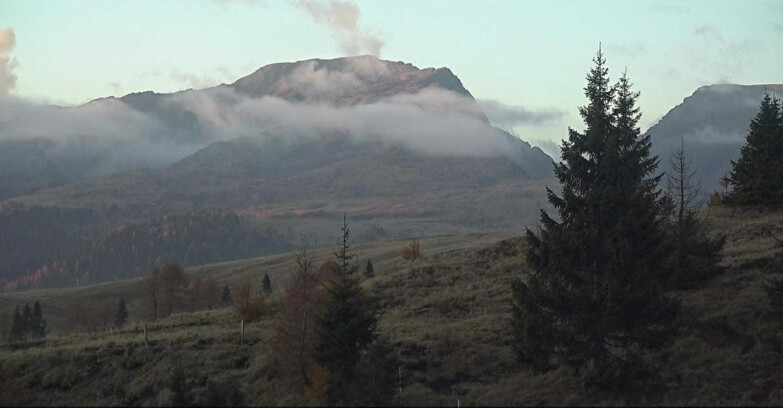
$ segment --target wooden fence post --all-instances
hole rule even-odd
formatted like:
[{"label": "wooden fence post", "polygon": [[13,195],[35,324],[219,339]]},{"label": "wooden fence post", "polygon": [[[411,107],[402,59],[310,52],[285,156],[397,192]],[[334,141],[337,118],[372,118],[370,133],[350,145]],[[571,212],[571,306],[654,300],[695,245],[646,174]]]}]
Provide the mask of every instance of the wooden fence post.
[{"label": "wooden fence post", "polygon": [[148,339],[147,332],[146,323],[143,323],[144,339],[145,348],[146,347],[148,347]]},{"label": "wooden fence post", "polygon": [[244,342],[244,331],[245,333],[244,324],[244,320],[241,320],[241,324],[240,341],[240,346],[242,346]]},{"label": "wooden fence post", "polygon": [[401,366],[398,366],[398,379],[399,391],[399,395],[403,394],[402,393],[402,387],[401,370]]}]

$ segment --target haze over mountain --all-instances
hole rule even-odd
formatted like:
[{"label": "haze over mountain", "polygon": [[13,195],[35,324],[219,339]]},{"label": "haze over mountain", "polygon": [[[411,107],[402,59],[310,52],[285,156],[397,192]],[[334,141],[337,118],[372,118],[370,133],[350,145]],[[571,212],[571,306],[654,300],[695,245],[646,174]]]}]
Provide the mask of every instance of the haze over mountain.
[{"label": "haze over mountain", "polygon": [[[520,145],[517,140],[488,126],[487,118],[457,77],[446,68],[421,70],[409,64],[379,60],[370,56],[330,59],[268,65],[232,84],[197,91],[190,90],[169,94],[146,92],[130,94],[120,98],[103,98],[72,108],[44,106],[10,98],[3,99],[0,139],[7,142],[38,140],[46,158],[55,164],[63,180],[78,181],[108,174],[141,168],[153,168],[171,164],[214,142],[244,137],[263,139],[269,129],[282,127],[305,139],[320,133],[342,133],[356,141],[375,140],[410,148],[431,155],[468,156],[508,156],[516,159]],[[535,152],[530,159],[540,159],[545,156]],[[541,173],[533,163],[527,170]],[[51,184],[48,180],[37,187],[45,187]]]},{"label": "haze over mountain", "polygon": [[701,192],[704,196],[720,189],[720,180],[731,168],[731,160],[736,160],[747,135],[749,123],[758,111],[765,89],[769,92],[783,95],[783,84],[750,85],[720,84],[701,87],[671,110],[657,123],[646,132],[652,136],[653,152],[658,155],[661,161],[659,169],[667,172],[670,168],[669,160],[673,149],[684,139],[687,155],[692,157],[692,168],[695,172],[695,180],[701,180]]},{"label": "haze over mountain", "polygon": [[[94,250],[109,230],[131,223],[154,226],[168,215],[204,210],[235,213],[261,229],[265,248],[290,248],[306,232],[328,244],[331,238],[317,235],[324,222],[336,221],[344,212],[359,220],[355,229],[358,241],[399,236],[418,236],[470,229],[513,228],[534,223],[544,199],[544,184],[552,184],[552,159],[541,150],[494,126],[462,83],[449,69],[419,69],[409,64],[362,56],[269,65],[231,84],[167,94],[148,92],[98,99],[78,107],[60,108],[7,100],[1,140],[15,148],[16,158],[3,166],[24,163],[34,169],[25,185],[5,189],[8,223],[36,235],[46,233],[16,220],[24,219],[22,208],[46,207],[80,212],[92,241],[69,246],[62,256],[50,256],[50,266],[15,280],[10,287],[31,287],[45,271],[56,271],[58,284],[94,282],[112,275],[99,271],[81,271],[61,259],[79,259],[82,266],[98,255]],[[44,246],[47,240],[27,235],[6,242],[9,252],[29,253],[13,246],[15,241]],[[54,224],[66,221],[69,211],[50,214]],[[229,254],[213,253],[210,259],[221,260],[240,253],[232,249]],[[146,256],[179,259],[185,255],[172,252]],[[119,274],[129,276],[139,270],[130,265]],[[185,242],[172,247],[191,248],[194,244]],[[33,272],[13,270],[10,277]],[[199,242],[208,242],[207,236],[194,238]]]},{"label": "haze over mountain", "polygon": [[[470,93],[449,69],[419,69],[409,64],[363,56],[268,65],[233,83],[205,89],[163,94],[148,92],[98,99],[74,108],[44,106],[3,98],[1,196],[7,223],[27,235],[5,240],[5,252],[23,254],[24,268],[9,266],[2,272],[13,287],[30,287],[44,270],[64,270],[54,284],[107,278],[108,273],[62,268],[78,258],[82,264],[97,256],[91,248],[122,232],[126,223],[152,228],[170,215],[198,211],[234,212],[259,229],[266,249],[252,255],[260,255],[296,245],[299,234],[308,233],[327,245],[333,239],[318,232],[337,230],[326,225],[346,213],[358,221],[355,226],[358,241],[480,229],[518,228],[536,223],[540,208],[546,204],[544,187],[558,188],[552,176],[552,159],[539,149],[492,125]],[[744,141],[748,122],[755,113],[764,86],[717,85],[700,88],[651,127],[654,150],[661,158],[661,171],[667,171],[670,150],[684,137],[705,194],[711,192]],[[39,220],[29,226],[24,221],[44,217],[64,237],[77,227],[86,243],[64,246],[33,274],[30,248],[50,245]],[[208,256],[213,260],[232,259],[239,251],[215,251]],[[27,214],[22,209],[38,206],[59,209]],[[123,276],[130,276],[142,269],[129,264]],[[174,248],[193,248],[190,242],[172,244]],[[198,235],[197,242],[209,242],[210,237]],[[200,215],[190,217],[199,222],[210,219]],[[184,257],[175,251],[164,256]],[[69,218],[78,211],[78,223]],[[782,87],[769,85],[770,92]]]}]

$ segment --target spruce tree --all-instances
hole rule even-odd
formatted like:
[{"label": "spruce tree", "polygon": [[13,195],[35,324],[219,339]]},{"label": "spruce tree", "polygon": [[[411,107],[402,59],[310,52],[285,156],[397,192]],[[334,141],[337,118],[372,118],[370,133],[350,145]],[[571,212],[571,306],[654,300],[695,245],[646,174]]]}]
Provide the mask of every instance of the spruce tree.
[{"label": "spruce tree", "polygon": [[677,289],[687,289],[710,277],[715,276],[724,269],[718,264],[722,259],[721,251],[725,242],[725,234],[712,239],[707,236],[703,220],[699,216],[699,209],[704,202],[697,200],[699,183],[693,181],[696,172],[691,169],[691,163],[685,151],[685,144],[683,139],[680,146],[673,151],[670,160],[671,173],[668,178],[667,195],[672,204],[672,215],[670,232],[674,243],[674,253],[672,259],[671,274],[667,280],[669,287]]},{"label": "spruce tree", "polygon": [[222,290],[220,300],[223,305],[229,305],[233,303],[231,292],[231,290],[228,284],[226,284]]},{"label": "spruce tree", "polygon": [[19,305],[16,305],[15,310],[13,317],[11,329],[10,336],[11,341],[17,341],[21,340],[23,336],[22,317],[19,309]]},{"label": "spruce tree", "polygon": [[350,252],[348,223],[344,216],[342,231],[342,244],[335,254],[339,267],[334,278],[327,285],[327,297],[324,308],[324,312],[317,321],[316,332],[315,359],[329,371],[329,380],[327,388],[327,405],[345,405],[354,403],[358,400],[357,392],[355,370],[363,351],[372,343],[376,336],[375,331],[377,323],[376,306],[359,284],[358,267],[352,260],[356,255]]},{"label": "spruce tree", "polygon": [[520,360],[541,371],[564,364],[579,372],[584,371],[589,382],[601,383],[614,377],[638,358],[634,350],[662,348],[672,336],[677,304],[663,296],[664,288],[661,281],[671,251],[664,228],[666,201],[657,188],[662,175],[653,176],[658,162],[657,157],[650,156],[650,135],[642,137],[637,124],[640,116],[636,103],[638,96],[625,74],[614,88],[610,85],[604,57],[599,49],[584,90],[589,104],[578,109],[587,129],[582,133],[569,128],[569,139],[562,144],[562,162],[555,165],[555,173],[562,185],[561,197],[547,187],[548,199],[559,214],[558,220],[542,210],[539,234],[527,231],[529,271],[525,280],[518,280],[513,284],[515,302],[512,325],[515,339],[514,348]]},{"label": "spruce tree", "polygon": [[727,203],[736,205],[759,204],[780,206],[783,202],[783,114],[781,114],[779,100],[765,92],[758,113],[751,121],[745,143],[740,152],[740,156],[737,161],[731,161],[733,167],[728,178],[733,188],[726,199]]},{"label": "spruce tree", "polygon": [[32,317],[30,332],[31,337],[36,338],[45,338],[47,330],[46,327],[46,321],[42,315],[42,309],[37,299],[34,303]]},{"label": "spruce tree", "polygon": [[272,293],[272,290],[271,281],[267,273],[265,273],[265,274],[262,281],[262,288],[264,292],[264,293],[268,295]]},{"label": "spruce tree", "polygon": [[371,259],[368,259],[368,260],[365,267],[364,274],[365,278],[369,279],[374,277],[374,268]]},{"label": "spruce tree", "polygon": [[394,349],[386,339],[379,338],[372,343],[357,365],[357,387],[360,391],[356,403],[360,406],[391,406],[397,393],[399,384],[398,369],[401,364]]},{"label": "spruce tree", "polygon": [[25,303],[22,314],[21,321],[21,330],[20,332],[22,340],[26,340],[30,338],[31,330],[33,323],[33,315],[32,310],[29,304]]},{"label": "spruce tree", "polygon": [[124,299],[125,298],[121,298],[118,304],[117,308],[115,312],[115,324],[118,330],[122,329],[128,317],[128,313],[126,303]]}]

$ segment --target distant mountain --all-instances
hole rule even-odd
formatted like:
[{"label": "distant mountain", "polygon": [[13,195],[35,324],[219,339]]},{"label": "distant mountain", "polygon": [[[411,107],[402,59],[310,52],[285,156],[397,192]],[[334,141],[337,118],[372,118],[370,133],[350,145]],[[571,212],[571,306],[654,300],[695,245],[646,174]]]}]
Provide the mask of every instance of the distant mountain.
[{"label": "distant mountain", "polygon": [[[12,289],[39,285],[45,270],[62,278],[47,278],[48,285],[71,284],[79,276],[81,282],[97,282],[113,278],[104,272],[112,256],[122,257],[122,270],[115,271],[120,279],[146,273],[159,259],[180,258],[181,262],[227,260],[256,253],[252,248],[224,247],[225,235],[205,235],[198,245],[213,248],[200,259],[189,245],[171,242],[172,250],[142,254],[118,252],[122,241],[138,249],[135,241],[139,234],[104,247],[95,243],[104,242],[114,229],[140,231],[160,225],[167,215],[205,212],[236,213],[245,228],[275,232],[274,238],[256,240],[266,246],[263,251],[278,251],[297,244],[305,232],[323,245],[330,245],[338,229],[330,224],[348,213],[357,242],[388,237],[419,236],[473,229],[517,228],[535,223],[541,207],[546,205],[544,185],[554,186],[551,158],[538,148],[492,126],[470,93],[448,68],[420,69],[402,62],[383,61],[370,56],[271,64],[234,83],[201,90],[188,90],[164,95],[151,91],[95,100],[79,107],[44,111],[39,123],[33,122],[31,113],[0,124],[16,133],[51,143],[37,151],[29,150],[15,159],[24,164],[29,158],[42,169],[50,169],[53,181],[44,178],[0,203],[0,220],[5,214],[8,225],[36,225],[23,236],[28,243],[20,246],[8,240],[8,249],[26,255],[23,263],[9,262],[7,271],[0,271]],[[40,224],[23,217],[30,212],[24,209],[55,208],[64,210],[52,214],[61,237],[74,228],[65,219],[72,211],[87,211],[100,225],[84,229],[90,236],[80,238],[90,250],[82,250],[81,243],[62,248],[33,269],[35,251],[49,243]],[[67,134],[54,141],[41,135],[65,118]],[[169,238],[141,239],[165,248]],[[88,277],[79,265],[94,265]]]},{"label": "distant mountain", "polygon": [[[296,123],[303,115],[300,111],[309,109],[313,121],[322,120],[307,126],[323,127],[328,114],[318,111],[319,107],[329,107],[343,117],[330,123],[344,128],[356,125],[358,115],[366,122],[374,115],[383,117],[385,111],[406,106],[424,111],[430,120],[439,118],[444,123],[450,123],[446,113],[476,119],[488,126],[488,120],[470,93],[448,68],[418,68],[410,64],[380,60],[368,55],[327,60],[318,59],[268,65],[233,83],[200,90],[188,90],[166,94],[147,92],[132,93],[118,98],[110,97],[97,99],[80,106],[65,108],[20,103],[17,107],[5,110],[14,113],[0,121],[0,140],[15,143],[14,162],[42,168],[27,173],[36,175],[34,180],[21,180],[11,168],[0,182],[1,198],[23,194],[49,186],[83,181],[97,177],[134,170],[165,167],[215,142],[261,134],[271,129]],[[545,162],[543,153],[513,139],[514,146],[509,156],[530,159],[532,163]],[[367,138],[368,127],[360,124],[350,131],[354,138]],[[408,120],[391,119],[414,127],[419,118]],[[388,140],[395,131],[387,126],[382,130]],[[436,128],[432,123],[421,123],[421,129]],[[548,164],[535,172],[550,172]],[[339,109],[357,106],[355,110]]]},{"label": "distant mountain", "polygon": [[[15,198],[13,202],[26,205],[59,206],[69,208],[114,209],[114,213],[130,219],[143,219],[175,212],[210,209],[255,211],[259,209],[285,217],[312,208],[331,213],[352,212],[358,208],[372,209],[365,217],[419,217],[424,214],[442,220],[449,217],[452,226],[495,228],[520,226],[534,221],[544,190],[538,181],[551,181],[551,159],[539,150],[515,138],[520,154],[516,157],[463,157],[431,156],[406,148],[370,141],[358,142],[327,133],[318,141],[289,142],[278,140],[237,139],[215,143],[166,168],[112,175]],[[536,208],[498,211],[495,197],[485,191],[509,189],[509,207],[517,199],[536,200]],[[534,186],[540,187],[540,191],[518,196]],[[465,202],[453,201],[455,195],[465,196]],[[471,214],[465,214],[467,204],[472,207]]]},{"label": "distant mountain", "polygon": [[661,160],[660,170],[670,171],[669,159],[672,150],[680,144],[681,138],[685,141],[687,154],[692,157],[693,168],[696,172],[696,178],[701,180],[702,195],[707,195],[720,188],[720,180],[731,168],[730,160],[738,158],[741,147],[744,143],[750,121],[758,111],[764,90],[783,95],[783,85],[778,84],[758,85],[744,85],[722,84],[701,87],[671,110],[656,124],[646,132],[651,135],[653,146],[653,153],[658,154]]},{"label": "distant mountain", "polygon": [[65,183],[65,178],[56,165],[47,158],[41,145],[46,144],[46,140],[0,140],[0,200],[33,192],[45,188],[54,187]]}]

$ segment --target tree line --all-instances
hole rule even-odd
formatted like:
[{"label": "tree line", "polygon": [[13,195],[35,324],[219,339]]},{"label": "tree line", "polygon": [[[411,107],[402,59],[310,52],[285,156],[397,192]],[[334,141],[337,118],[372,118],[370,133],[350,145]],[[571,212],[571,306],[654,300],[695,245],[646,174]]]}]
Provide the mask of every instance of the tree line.
[{"label": "tree line", "polygon": [[47,336],[47,323],[43,316],[42,309],[40,303],[36,300],[31,308],[29,303],[25,303],[21,312],[18,304],[15,308],[7,340],[11,342],[23,341],[41,339]]},{"label": "tree line", "polygon": [[[200,211],[165,216],[116,228],[83,242],[79,248],[59,258],[50,260],[32,272],[6,283],[5,290],[9,291],[36,288],[79,286],[142,276],[152,269],[165,263],[176,261],[185,266],[197,265],[278,253],[290,249],[290,245],[274,231],[258,232],[232,212]],[[41,248],[37,248],[38,252],[47,253]]]}]

